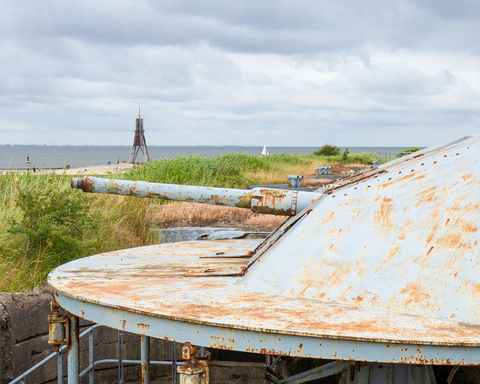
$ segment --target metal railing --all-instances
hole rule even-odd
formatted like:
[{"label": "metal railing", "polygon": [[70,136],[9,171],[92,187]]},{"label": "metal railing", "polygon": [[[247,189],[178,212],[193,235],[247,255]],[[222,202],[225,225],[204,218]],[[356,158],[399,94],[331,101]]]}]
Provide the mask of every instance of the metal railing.
[{"label": "metal railing", "polygon": [[[172,352],[172,361],[149,361],[150,349],[150,337],[144,335],[141,340],[141,360],[133,360],[123,359],[123,331],[118,331],[118,359],[105,359],[94,361],[94,330],[103,326],[99,324],[95,324],[81,333],[79,339],[88,334],[89,338],[89,365],[78,375],[83,378],[88,372],[89,378],[89,384],[93,384],[95,367],[102,364],[118,364],[118,384],[124,384],[123,375],[124,364],[133,365],[146,363],[150,365],[172,365],[172,384],[176,383],[176,366],[184,364],[184,362],[177,362],[175,344],[173,341]],[[64,354],[68,346],[65,345],[60,348],[58,352],[54,352],[13,380],[8,384],[26,384],[27,376],[46,364],[57,356],[57,384],[63,384],[63,378],[64,380],[63,369]]]}]

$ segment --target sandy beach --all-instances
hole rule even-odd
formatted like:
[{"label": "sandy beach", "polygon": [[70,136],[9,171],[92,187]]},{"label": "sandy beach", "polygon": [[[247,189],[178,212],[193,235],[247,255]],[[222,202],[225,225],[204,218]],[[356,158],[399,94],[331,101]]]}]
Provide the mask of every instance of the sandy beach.
[{"label": "sandy beach", "polygon": [[106,165],[92,166],[90,167],[72,168],[64,170],[60,169],[55,171],[56,174],[79,175],[88,175],[92,174],[101,175],[108,175],[118,173],[123,173],[133,168],[134,165],[130,163],[120,163],[118,164]]},{"label": "sandy beach", "polygon": [[[33,172],[33,169],[29,169],[31,174],[53,174],[80,175],[112,175],[116,173],[123,173],[133,168],[134,164],[123,162],[118,164],[83,167],[64,169],[36,169],[36,172]],[[25,169],[21,170],[14,170],[0,169],[0,175],[4,175],[7,171],[14,173],[23,173],[27,171]]]}]

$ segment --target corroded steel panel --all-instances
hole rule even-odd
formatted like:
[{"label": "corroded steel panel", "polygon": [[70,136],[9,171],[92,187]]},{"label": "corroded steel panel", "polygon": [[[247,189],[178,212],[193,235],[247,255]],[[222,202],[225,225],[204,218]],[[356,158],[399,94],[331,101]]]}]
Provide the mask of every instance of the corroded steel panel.
[{"label": "corroded steel panel", "polygon": [[[49,275],[49,284],[56,289],[60,305],[81,317],[110,326],[150,336],[196,343],[196,338],[200,338],[198,345],[260,353],[277,353],[296,356],[419,363],[423,361],[435,364],[458,363],[460,355],[469,364],[480,364],[480,327],[455,321],[361,307],[355,305],[237,290],[241,277],[233,275],[196,277],[186,277],[189,270],[210,268],[219,270],[247,264],[246,259],[207,260],[199,257],[206,252],[228,251],[234,249],[252,249],[256,242],[246,240],[206,241],[156,245],[103,254],[73,261],[58,268]],[[364,355],[362,349],[371,342],[379,344]],[[200,325],[206,325],[209,332],[202,334]],[[136,313],[135,321],[131,320],[127,313]],[[444,346],[444,350],[439,350],[438,345]]]},{"label": "corroded steel panel", "polygon": [[349,183],[341,182],[325,192],[323,199],[312,207],[311,211],[300,220],[251,266],[242,284],[243,289],[271,294],[341,302],[366,307],[448,318],[478,324],[480,320],[480,245],[478,228],[480,224],[480,202],[478,192],[480,185],[480,139],[473,139],[431,153],[419,154],[378,169],[365,172],[368,177],[357,176]]}]

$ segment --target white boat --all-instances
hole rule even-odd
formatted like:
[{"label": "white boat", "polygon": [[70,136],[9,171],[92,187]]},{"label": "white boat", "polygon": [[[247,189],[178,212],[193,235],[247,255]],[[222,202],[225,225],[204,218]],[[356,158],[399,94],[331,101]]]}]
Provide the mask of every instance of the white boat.
[{"label": "white boat", "polygon": [[269,153],[267,149],[266,145],[264,145],[261,155],[261,156],[268,155],[269,155]]}]

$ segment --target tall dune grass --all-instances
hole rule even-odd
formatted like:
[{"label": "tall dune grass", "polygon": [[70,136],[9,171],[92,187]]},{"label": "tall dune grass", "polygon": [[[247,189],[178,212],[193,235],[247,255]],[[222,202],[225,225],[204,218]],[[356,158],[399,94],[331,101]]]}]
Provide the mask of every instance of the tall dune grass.
[{"label": "tall dune grass", "polygon": [[345,161],[341,155],[329,157],[311,155],[274,154],[266,156],[261,156],[234,153],[223,156],[206,158],[198,156],[180,157],[156,160],[125,173],[124,178],[129,179],[164,183],[202,185],[236,188],[245,188],[249,185],[258,184],[267,184],[286,183],[288,174],[299,174],[303,175],[316,174],[316,167],[334,163],[341,164],[366,164],[377,158],[372,154],[359,154],[349,155]]}]

